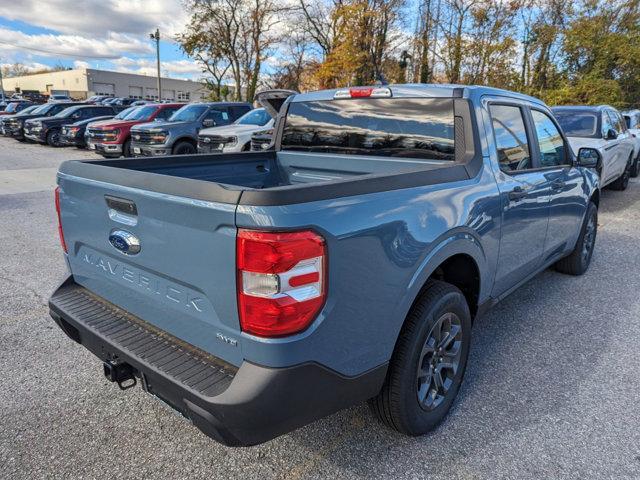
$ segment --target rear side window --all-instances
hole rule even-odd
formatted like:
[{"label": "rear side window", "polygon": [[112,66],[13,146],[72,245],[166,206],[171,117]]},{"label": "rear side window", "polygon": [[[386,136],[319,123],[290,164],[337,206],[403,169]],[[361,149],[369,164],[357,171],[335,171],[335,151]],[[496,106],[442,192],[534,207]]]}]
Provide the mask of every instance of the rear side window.
[{"label": "rear side window", "polygon": [[592,137],[596,135],[597,132],[598,120],[595,112],[585,112],[566,110],[564,111],[554,111],[554,116],[567,136],[580,137]]},{"label": "rear side window", "polygon": [[524,170],[532,168],[531,158],[529,144],[521,109],[517,106],[497,105],[490,105],[490,111],[498,155],[498,158],[501,170],[508,173],[515,171]]},{"label": "rear side window", "polygon": [[545,113],[535,110],[531,111],[537,137],[540,156],[540,167],[550,167],[563,165],[567,165],[566,152],[563,138],[553,122]]},{"label": "rear side window", "polygon": [[238,119],[252,109],[249,108],[251,107],[245,106],[231,106],[230,109],[232,120]]},{"label": "rear side window", "polygon": [[454,160],[454,115],[452,99],[403,99],[369,99],[297,102],[291,103],[288,110],[281,143],[282,150],[402,157],[435,160]]}]

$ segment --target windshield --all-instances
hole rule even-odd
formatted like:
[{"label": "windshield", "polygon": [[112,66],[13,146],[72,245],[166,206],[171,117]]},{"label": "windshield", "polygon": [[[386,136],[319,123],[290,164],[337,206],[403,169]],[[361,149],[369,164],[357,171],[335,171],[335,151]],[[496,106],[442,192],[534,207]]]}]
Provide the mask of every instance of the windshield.
[{"label": "windshield", "polygon": [[53,116],[56,118],[67,118],[69,117],[79,110],[80,107],[67,107],[69,108],[65,108],[55,115]]},{"label": "windshield", "polygon": [[191,105],[187,105],[183,107],[173,114],[168,120],[172,122],[182,121],[191,122],[195,121],[209,108],[205,105],[197,104],[193,104]]},{"label": "windshield", "polygon": [[35,114],[47,113],[51,108],[52,106],[48,104],[44,104],[44,105],[37,106],[35,109],[30,112],[30,113]]},{"label": "windshield", "polygon": [[132,112],[130,112],[126,118],[126,120],[132,120],[141,121],[148,120],[151,116],[151,115],[157,111],[158,107],[154,106],[140,106],[135,108]]},{"label": "windshield", "polygon": [[403,157],[434,160],[454,160],[454,120],[453,101],[449,99],[431,99],[407,98],[403,99],[380,99],[295,102],[290,104],[282,137],[282,150],[292,150],[346,154]]},{"label": "windshield", "polygon": [[40,107],[38,106],[31,106],[26,108],[19,113],[24,114],[29,114],[34,112]]},{"label": "windshield", "polygon": [[8,104],[5,110],[5,112],[10,113],[14,113],[18,111],[18,108],[20,104],[16,102],[12,102]]},{"label": "windshield", "polygon": [[238,119],[235,123],[239,125],[250,125],[263,126],[271,120],[271,117],[264,108],[261,108],[250,111]]},{"label": "windshield", "polygon": [[597,130],[597,115],[593,112],[587,112],[564,110],[566,111],[554,111],[554,115],[567,136],[582,137],[591,137],[595,135]]},{"label": "windshield", "polygon": [[129,119],[128,116],[132,114],[136,111],[138,107],[130,107],[125,109],[116,115],[115,115],[114,119],[118,120],[122,120]]}]

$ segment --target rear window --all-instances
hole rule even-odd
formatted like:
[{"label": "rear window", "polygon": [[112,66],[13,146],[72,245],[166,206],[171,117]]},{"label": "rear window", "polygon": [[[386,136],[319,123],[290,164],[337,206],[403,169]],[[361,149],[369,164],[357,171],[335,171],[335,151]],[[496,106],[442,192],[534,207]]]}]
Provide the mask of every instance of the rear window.
[{"label": "rear window", "polygon": [[286,150],[400,157],[434,160],[454,160],[454,112],[452,99],[353,99],[326,101],[294,102],[289,105],[281,143],[282,150]]},{"label": "rear window", "polygon": [[596,113],[589,112],[569,111],[553,111],[554,115],[560,125],[567,136],[582,137],[591,137],[596,135],[598,122]]}]

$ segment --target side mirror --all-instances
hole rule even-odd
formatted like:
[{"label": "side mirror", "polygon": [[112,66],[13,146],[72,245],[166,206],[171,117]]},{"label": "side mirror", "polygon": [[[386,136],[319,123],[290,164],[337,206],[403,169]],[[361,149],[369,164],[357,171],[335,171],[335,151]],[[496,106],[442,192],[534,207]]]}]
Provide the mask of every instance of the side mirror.
[{"label": "side mirror", "polygon": [[601,156],[598,150],[591,148],[585,148],[587,147],[579,149],[577,161],[578,165],[582,167],[595,169],[599,167],[601,160]]},{"label": "side mirror", "polygon": [[618,133],[613,129],[609,129],[606,134],[605,139],[608,140],[612,140],[617,139],[618,135]]},{"label": "side mirror", "polygon": [[212,119],[205,119],[202,124],[204,128],[212,127],[216,125],[216,122]]}]

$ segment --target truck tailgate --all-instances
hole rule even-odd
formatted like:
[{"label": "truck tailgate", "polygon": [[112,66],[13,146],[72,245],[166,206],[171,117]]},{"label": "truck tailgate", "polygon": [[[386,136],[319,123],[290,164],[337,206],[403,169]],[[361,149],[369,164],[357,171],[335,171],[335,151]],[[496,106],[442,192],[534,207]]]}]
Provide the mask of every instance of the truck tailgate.
[{"label": "truck tailgate", "polygon": [[[240,332],[236,299],[235,245],[236,239],[235,215],[236,205],[197,200],[101,182],[64,174],[59,174],[61,218],[71,271],[76,282],[98,295],[174,336],[234,365],[240,365],[242,358],[240,344],[228,340],[237,338]],[[129,256],[118,249],[108,239],[117,230],[130,233],[140,241],[140,252]]]}]

